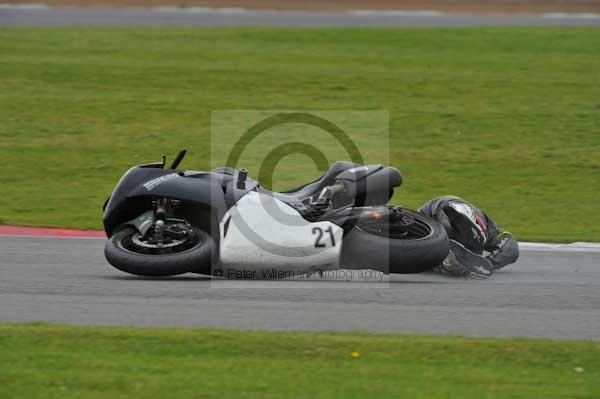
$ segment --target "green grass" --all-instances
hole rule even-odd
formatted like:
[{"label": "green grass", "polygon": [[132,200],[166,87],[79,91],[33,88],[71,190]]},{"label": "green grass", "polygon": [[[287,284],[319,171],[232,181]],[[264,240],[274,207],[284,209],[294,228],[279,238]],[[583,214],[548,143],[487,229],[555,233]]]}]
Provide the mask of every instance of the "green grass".
[{"label": "green grass", "polygon": [[[592,398],[600,396],[600,346],[598,342],[415,336],[323,333],[282,333],[203,329],[199,330],[66,327],[53,325],[0,325],[0,398],[110,398],[123,397],[156,398],[234,398],[245,397],[268,398],[291,397],[314,398],[458,398]],[[359,357],[352,357],[351,352],[358,352]]]},{"label": "green grass", "polygon": [[[209,165],[210,110],[224,109],[381,109],[390,111],[390,162],[402,170],[406,182],[393,200],[414,208],[435,195],[457,194],[479,205],[503,226],[522,239],[554,241],[600,239],[600,30],[580,28],[391,29],[315,29],[233,28],[227,29],[21,28],[0,30],[0,136],[1,170],[0,222],[30,225],[71,226],[94,228],[101,227],[100,206],[122,172],[132,163],[154,161],[161,153],[185,146],[192,152],[186,166],[201,170]],[[305,157],[288,157],[277,170],[280,176],[295,167],[302,172],[287,179],[274,179],[290,186],[315,177],[318,171]],[[372,141],[370,150],[387,151],[383,142]],[[270,149],[254,150],[258,158]]]}]

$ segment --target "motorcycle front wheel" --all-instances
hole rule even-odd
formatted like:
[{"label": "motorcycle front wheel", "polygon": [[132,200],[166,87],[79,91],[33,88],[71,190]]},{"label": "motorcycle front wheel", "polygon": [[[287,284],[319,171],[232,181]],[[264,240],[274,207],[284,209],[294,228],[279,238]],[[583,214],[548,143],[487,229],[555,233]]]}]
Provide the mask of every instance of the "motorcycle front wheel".
[{"label": "motorcycle front wheel", "polygon": [[107,242],[105,246],[105,257],[110,264],[120,270],[135,275],[160,277],[177,275],[189,272],[204,274],[211,274],[211,260],[215,250],[215,245],[211,236],[198,228],[189,226],[187,232],[161,241],[143,236],[133,227],[126,227],[113,235]]},{"label": "motorcycle front wheel", "polygon": [[362,269],[372,269],[390,273],[408,274],[425,272],[434,268],[440,264],[447,255],[449,250],[449,238],[443,226],[438,222],[417,212],[404,208],[396,208],[374,207],[364,209],[358,219],[352,222],[352,226],[343,238],[342,249],[341,266],[345,268]]}]

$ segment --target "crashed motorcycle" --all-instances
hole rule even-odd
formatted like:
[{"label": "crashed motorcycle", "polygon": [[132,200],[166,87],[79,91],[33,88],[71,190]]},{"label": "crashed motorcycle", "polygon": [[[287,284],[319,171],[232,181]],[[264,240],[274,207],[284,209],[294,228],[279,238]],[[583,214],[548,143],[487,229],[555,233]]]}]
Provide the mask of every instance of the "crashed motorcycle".
[{"label": "crashed motorcycle", "polygon": [[284,192],[269,191],[247,175],[247,170],[222,167],[209,172],[178,169],[186,153],[183,149],[168,168],[164,155],[162,162],[134,166],[123,175],[104,205],[103,223],[108,240],[104,249],[107,262],[122,271],[141,276],[171,276],[189,272],[224,277],[230,276],[225,270],[239,271],[236,276],[255,276],[254,272],[266,268],[296,274],[337,269],[372,269],[388,273],[417,273],[427,271],[439,265],[448,253],[448,237],[441,224],[415,211],[401,207],[387,205],[395,189],[401,185],[402,177],[397,169],[380,165],[358,165],[351,162],[337,162],[321,177],[296,189]]}]

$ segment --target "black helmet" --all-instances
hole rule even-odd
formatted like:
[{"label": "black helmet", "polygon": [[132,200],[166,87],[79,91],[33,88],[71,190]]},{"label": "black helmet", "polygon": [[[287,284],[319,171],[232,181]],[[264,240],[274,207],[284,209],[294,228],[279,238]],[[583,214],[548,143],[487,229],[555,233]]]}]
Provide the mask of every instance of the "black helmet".
[{"label": "black helmet", "polygon": [[441,220],[446,227],[450,227],[449,234],[450,238],[459,242],[472,252],[479,254],[483,253],[486,240],[486,228],[485,224],[477,214],[472,206],[464,202],[455,201],[451,201],[442,209],[446,220]]}]

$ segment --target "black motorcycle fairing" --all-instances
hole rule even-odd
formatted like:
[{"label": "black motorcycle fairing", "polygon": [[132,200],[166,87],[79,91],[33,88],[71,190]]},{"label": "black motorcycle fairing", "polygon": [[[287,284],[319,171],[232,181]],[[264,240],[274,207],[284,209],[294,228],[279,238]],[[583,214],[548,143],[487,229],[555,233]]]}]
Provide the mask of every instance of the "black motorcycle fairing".
[{"label": "black motorcycle fairing", "polygon": [[247,179],[243,188],[239,189],[234,183],[235,176],[227,174],[191,171],[182,171],[152,167],[141,167],[137,166],[128,170],[122,177],[105,205],[103,219],[105,232],[110,237],[118,226],[133,219],[143,212],[152,208],[152,200],[158,198],[166,198],[176,200],[189,205],[209,209],[214,220],[219,221],[230,207],[249,191],[257,188],[258,183],[251,179]]}]

